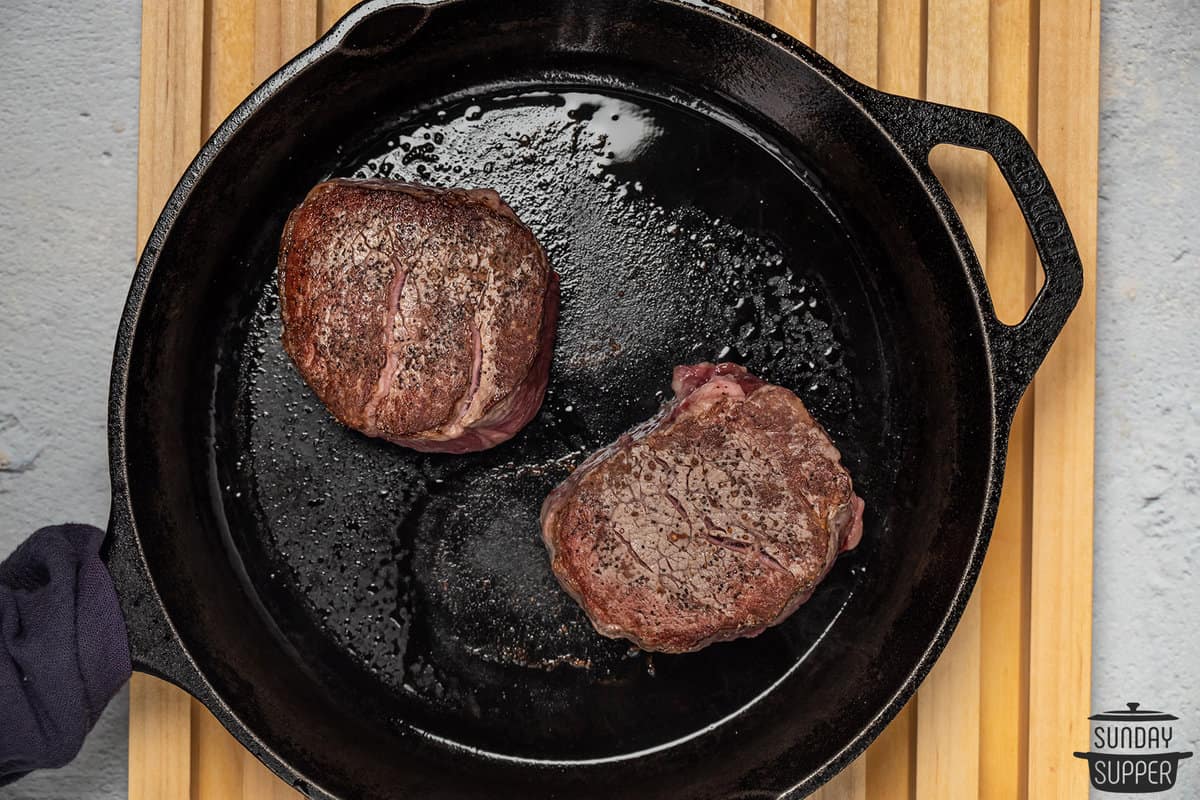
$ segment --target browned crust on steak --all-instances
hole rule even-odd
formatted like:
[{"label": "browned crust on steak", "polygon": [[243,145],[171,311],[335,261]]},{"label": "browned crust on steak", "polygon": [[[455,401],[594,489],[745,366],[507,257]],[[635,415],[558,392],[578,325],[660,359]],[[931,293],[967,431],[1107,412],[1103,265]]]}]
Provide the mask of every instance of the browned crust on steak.
[{"label": "browned crust on steak", "polygon": [[[542,514],[543,537],[559,582],[582,606],[600,634],[630,639],[643,649],[667,652],[691,652],[714,642],[755,635],[786,618],[809,597],[840,551],[855,546],[861,533],[862,504],[833,444],[796,395],[781,387],[762,383],[734,364],[677,369],[676,390],[682,394],[655,418],[589,459],[545,501]],[[687,380],[694,370],[708,371],[703,381]]]},{"label": "browned crust on steak", "polygon": [[[288,219],[282,239],[279,261],[279,284],[284,348],[321,401],[339,421],[364,433],[421,449],[453,449],[465,441],[485,447],[512,436],[512,430],[473,436],[472,429],[495,419],[493,412],[529,380],[543,343],[549,341],[544,310],[548,296],[558,289],[538,241],[493,190],[435,189],[396,182],[335,179],[315,186]],[[533,412],[540,403],[543,385],[537,388]]]}]

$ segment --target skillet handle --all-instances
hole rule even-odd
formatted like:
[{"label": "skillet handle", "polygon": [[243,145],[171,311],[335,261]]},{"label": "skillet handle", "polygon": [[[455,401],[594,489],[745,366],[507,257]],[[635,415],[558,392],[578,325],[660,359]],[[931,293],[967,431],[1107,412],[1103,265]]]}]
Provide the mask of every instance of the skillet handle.
[{"label": "skillet handle", "polygon": [[182,645],[150,577],[145,559],[131,525],[120,511],[120,503],[114,500],[113,509],[101,555],[111,576],[125,620],[132,665],[135,670],[156,676],[181,688],[194,696],[204,696],[204,682],[198,669]]},{"label": "skillet handle", "polygon": [[1064,212],[1031,146],[1019,130],[1006,120],[990,114],[882,93],[872,92],[873,111],[897,143],[924,171],[925,177],[936,180],[928,166],[928,155],[936,144],[951,144],[986,151],[999,167],[1025,219],[1044,271],[1045,281],[1022,321],[1012,326],[1001,322],[989,306],[987,326],[996,373],[998,401],[1012,411],[1065,323],[1083,291],[1082,263]]}]

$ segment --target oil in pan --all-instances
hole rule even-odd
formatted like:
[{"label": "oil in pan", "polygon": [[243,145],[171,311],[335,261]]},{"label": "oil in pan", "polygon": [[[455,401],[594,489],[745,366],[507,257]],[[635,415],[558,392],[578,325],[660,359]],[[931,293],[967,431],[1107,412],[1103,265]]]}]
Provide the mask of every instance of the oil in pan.
[{"label": "oil in pan", "polygon": [[[237,460],[226,501],[248,505],[267,537],[243,556],[256,580],[270,582],[264,597],[293,597],[269,610],[331,681],[342,681],[348,665],[361,681],[388,688],[395,707],[369,710],[469,746],[522,757],[607,756],[662,744],[709,725],[754,699],[797,664],[830,625],[851,592],[862,553],[853,554],[798,615],[756,639],[714,646],[696,655],[650,658],[626,642],[601,638],[552,577],[541,542],[537,515],[543,498],[583,457],[654,413],[667,394],[674,364],[729,359],[797,391],[837,440],[862,441],[855,400],[865,395],[855,378],[875,369],[849,347],[843,310],[835,307],[824,281],[855,270],[857,256],[830,212],[796,171],[782,170],[775,155],[709,117],[649,99],[584,91],[510,91],[486,97],[463,97],[399,125],[366,150],[348,157],[337,174],[440,185],[496,188],[538,236],[562,280],[562,311],[549,390],[541,414],[512,441],[485,453],[457,456],[419,454],[343,430],[320,406],[281,350],[274,283],[266,283],[240,358]],[[528,719],[516,738],[506,719]],[[779,237],[777,231],[803,231],[799,239]]]}]

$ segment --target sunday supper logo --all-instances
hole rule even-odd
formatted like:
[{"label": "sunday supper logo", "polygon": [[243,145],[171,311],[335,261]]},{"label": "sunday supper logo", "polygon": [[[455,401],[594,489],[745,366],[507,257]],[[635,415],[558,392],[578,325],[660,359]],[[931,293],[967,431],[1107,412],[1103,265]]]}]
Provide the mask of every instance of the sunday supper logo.
[{"label": "sunday supper logo", "polygon": [[1154,793],[1169,790],[1176,784],[1178,763],[1194,754],[1189,751],[1173,751],[1170,746],[1176,735],[1172,724],[1178,717],[1158,711],[1141,710],[1138,703],[1130,702],[1127,709],[1103,712],[1090,717],[1092,724],[1091,752],[1074,752],[1075,757],[1088,760],[1091,783],[1094,788],[1103,792]]}]

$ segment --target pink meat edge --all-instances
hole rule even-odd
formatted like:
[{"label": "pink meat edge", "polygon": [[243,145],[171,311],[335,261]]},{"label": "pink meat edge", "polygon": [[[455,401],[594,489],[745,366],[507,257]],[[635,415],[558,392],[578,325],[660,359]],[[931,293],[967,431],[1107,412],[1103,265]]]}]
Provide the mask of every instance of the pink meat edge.
[{"label": "pink meat edge", "polygon": [[754,628],[720,630],[691,648],[667,650],[651,645],[624,629],[598,620],[583,601],[582,594],[566,574],[555,568],[557,549],[553,534],[557,514],[565,495],[581,483],[591,470],[621,449],[627,449],[662,425],[672,421],[703,400],[708,393],[698,391],[718,383],[717,393],[747,397],[768,384],[740,365],[729,362],[715,364],[704,362],[694,365],[680,365],[673,370],[672,387],[675,397],[663,405],[656,415],[589,456],[560,484],[546,497],[540,515],[543,541],[549,555],[553,572],[560,585],[582,608],[596,631],[607,638],[626,639],[642,650],[679,654],[696,652],[712,644],[744,638],[753,638],[787,619],[809,600],[817,587],[831,571],[837,556],[856,547],[861,542],[865,502],[852,491],[846,507],[849,511],[848,518],[835,536],[836,548],[821,575],[808,590],[795,594],[772,620]]},{"label": "pink meat edge", "polygon": [[422,452],[462,454],[487,450],[509,440],[527,425],[540,410],[549,380],[549,373],[553,358],[553,344],[558,322],[560,298],[559,277],[552,271],[543,300],[543,322],[540,333],[539,349],[525,378],[509,396],[474,424],[452,437],[441,439],[432,436],[416,437],[389,437],[388,441]]}]

